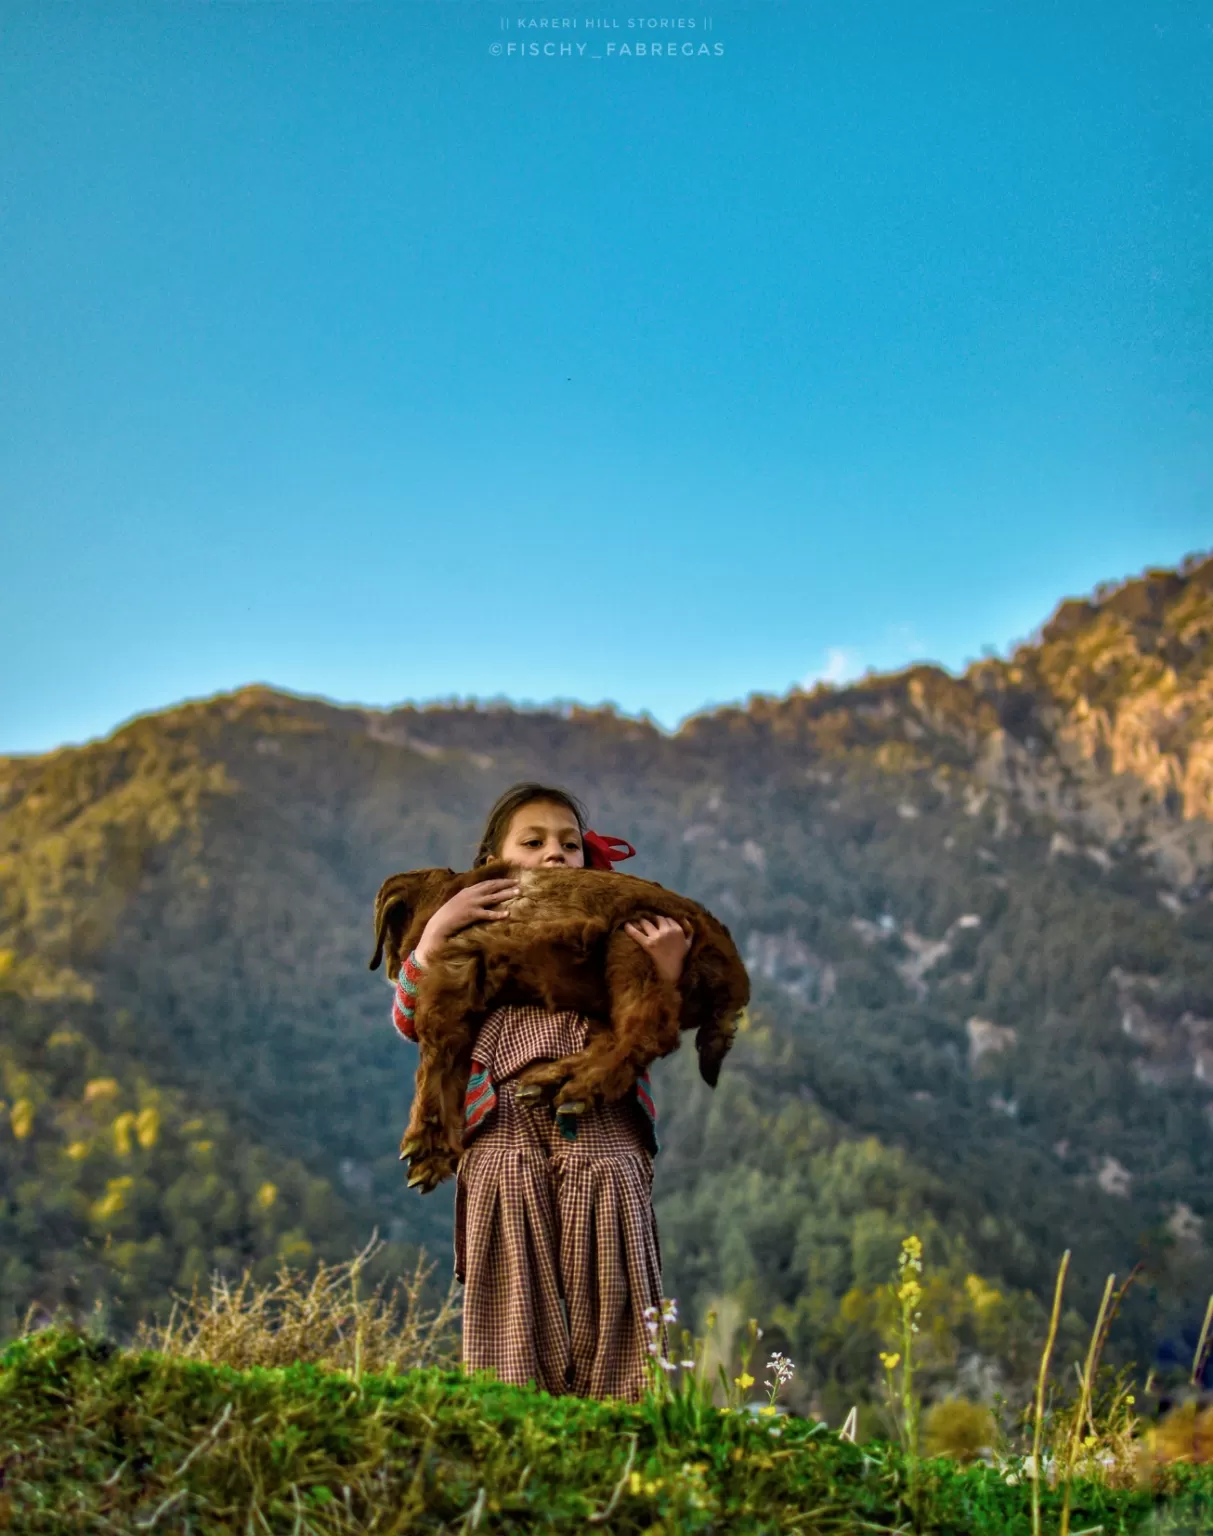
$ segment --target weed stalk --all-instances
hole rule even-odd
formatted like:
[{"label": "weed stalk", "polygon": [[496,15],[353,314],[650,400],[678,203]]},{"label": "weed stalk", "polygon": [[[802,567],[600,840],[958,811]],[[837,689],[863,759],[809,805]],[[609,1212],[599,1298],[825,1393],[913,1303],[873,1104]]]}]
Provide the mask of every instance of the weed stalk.
[{"label": "weed stalk", "polygon": [[1044,1398],[1050,1362],[1058,1330],[1065,1279],[1071,1255],[1071,1251],[1066,1249],[1060,1261],[1046,1342],[1042,1353],[1035,1398],[1032,1464],[1032,1480],[1031,1499],[1033,1536],[1041,1536],[1041,1499]]},{"label": "weed stalk", "polygon": [[1107,1279],[1096,1321],[1092,1332],[1081,1378],[1080,1393],[1069,1435],[1064,1472],[1064,1491],[1059,1536],[1069,1536],[1073,1473],[1080,1447],[1084,1442],[1085,1429],[1091,1410],[1094,1380],[1105,1336],[1104,1326],[1111,1302],[1116,1274],[1110,1274]]},{"label": "weed stalk", "polygon": [[1213,1294],[1209,1299],[1193,1362],[1191,1377],[1191,1385],[1195,1386],[1199,1385],[1205,1363],[1205,1357],[1211,1329],[1213,1329]]}]

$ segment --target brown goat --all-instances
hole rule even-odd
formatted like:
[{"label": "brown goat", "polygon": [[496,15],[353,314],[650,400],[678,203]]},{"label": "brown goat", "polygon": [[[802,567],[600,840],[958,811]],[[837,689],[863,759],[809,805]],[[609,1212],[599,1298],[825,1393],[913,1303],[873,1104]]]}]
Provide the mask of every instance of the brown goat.
[{"label": "brown goat", "polygon": [[[702,906],[647,880],[612,872],[565,868],[519,869],[498,861],[461,874],[448,869],[420,869],[391,877],[380,886],[375,905],[375,970],[386,952],[388,975],[395,981],[404,957],[415,947],[430,916],[455,893],[480,881],[512,875],[521,887],[505,921],[480,921],[448,938],[419,981],[414,1019],[420,1054],[413,1105],[400,1153],[410,1164],[410,1182],[428,1191],[453,1172],[462,1149],[463,1109],[477,1029],[490,1012],[505,1004],[533,1004],[554,1012],[572,1009],[588,1018],[592,1030],[585,1049],[562,1060],[538,1062],[520,1074],[520,1098],[552,1097],[560,1113],[581,1113],[592,1103],[611,1102],[625,1095],[653,1060],[678,1048],[681,1029],[695,1029],[701,1076],[714,1087],[735,1033],[737,1016],[749,1000],[749,979],[728,930]],[[677,986],[664,980],[644,950],[622,929],[625,923],[657,914],[677,919],[692,939]]]}]

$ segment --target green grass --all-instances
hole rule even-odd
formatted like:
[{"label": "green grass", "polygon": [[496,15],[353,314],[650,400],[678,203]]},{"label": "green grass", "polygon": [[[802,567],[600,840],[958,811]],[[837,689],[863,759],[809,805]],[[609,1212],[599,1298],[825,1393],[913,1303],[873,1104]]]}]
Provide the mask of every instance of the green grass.
[{"label": "green grass", "polygon": [[[353,1376],[305,1365],[242,1371],[125,1349],[73,1330],[50,1329],[10,1344],[0,1358],[0,1530],[28,1533],[130,1531],[275,1533],[601,1530],[623,1532],[797,1532],[930,1531],[956,1536],[1015,1536],[1030,1529],[1028,1490],[984,1466],[967,1472],[941,1461],[920,1464],[917,1526],[906,1501],[906,1463],[901,1450],[881,1444],[856,1446],[803,1419],[751,1419],[678,1400],[637,1405],[553,1397],[434,1367],[396,1376]],[[1213,1531],[1213,1476],[1173,1469],[1164,1485],[1148,1491],[1078,1485],[1071,1530],[1121,1533]],[[1060,1500],[1049,1491],[1044,1498],[1045,1531],[1056,1531]]]}]

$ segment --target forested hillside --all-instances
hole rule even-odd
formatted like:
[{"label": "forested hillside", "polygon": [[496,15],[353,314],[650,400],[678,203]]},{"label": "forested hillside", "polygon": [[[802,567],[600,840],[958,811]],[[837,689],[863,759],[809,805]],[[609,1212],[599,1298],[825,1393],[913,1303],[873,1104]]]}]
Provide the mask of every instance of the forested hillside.
[{"label": "forested hillside", "polygon": [[975,1392],[1022,1373],[1058,1253],[1074,1249],[1076,1306],[1090,1315],[1107,1271],[1148,1265],[1120,1324],[1125,1345],[1142,1357],[1196,1325],[1209,1287],[1213,1151],[1213,560],[1194,560],[1063,603],[1030,644],[954,676],[931,666],[709,712],[672,735],[608,711],[456,707],[363,711],[252,688],[139,719],[90,746],[0,761],[0,1333],[33,1301],[87,1308],[102,1295],[123,1327],[210,1268],[348,1252],[376,1221],[398,1253],[422,1243],[447,1265],[452,1192],[406,1193],[395,1154],[411,1091],[412,1053],[390,1030],[383,977],[368,972],[371,900],[383,875],[416,864],[469,862],[485,810],[503,785],[530,774],[563,782],[589,804],[593,824],[638,846],[632,869],[702,899],[732,927],[752,971],[755,1004],[714,1095],[694,1078],[692,1052],[662,1063],[655,1077],[663,1127],[657,1193],[669,1288],[697,1318],[714,1302],[777,1329],[824,1400],[874,1376],[876,1295],[911,1227],[928,1243],[939,1371],[968,1372]]}]

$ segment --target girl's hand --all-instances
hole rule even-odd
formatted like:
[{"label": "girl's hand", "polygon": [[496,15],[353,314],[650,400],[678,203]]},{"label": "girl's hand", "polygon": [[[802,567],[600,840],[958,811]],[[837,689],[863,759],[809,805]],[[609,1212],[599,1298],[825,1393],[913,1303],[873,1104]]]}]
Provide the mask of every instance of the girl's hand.
[{"label": "girl's hand", "polygon": [[623,930],[646,951],[662,978],[675,985],[681,975],[686,956],[691,946],[692,936],[681,923],[670,917],[661,916],[656,918],[645,918],[623,925]]},{"label": "girl's hand", "polygon": [[423,969],[447,938],[475,922],[508,918],[509,913],[496,905],[518,895],[521,888],[513,878],[499,878],[479,882],[458,892],[432,914],[426,924],[415,950],[416,964]]}]

